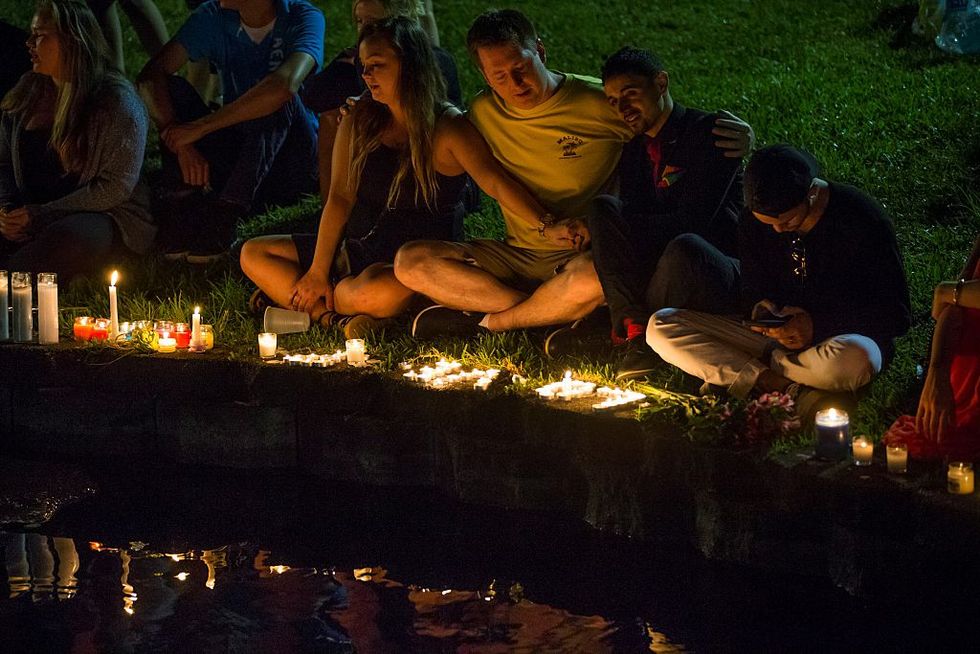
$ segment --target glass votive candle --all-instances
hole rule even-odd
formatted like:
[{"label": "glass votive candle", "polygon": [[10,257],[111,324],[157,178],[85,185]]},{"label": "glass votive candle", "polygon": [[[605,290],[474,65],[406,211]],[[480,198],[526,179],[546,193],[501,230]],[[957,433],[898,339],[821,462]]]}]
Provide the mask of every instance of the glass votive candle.
[{"label": "glass votive candle", "polygon": [[366,365],[366,356],[365,343],[363,339],[350,339],[346,341],[346,353],[347,363],[352,366],[359,367]]},{"label": "glass votive candle", "polygon": [[171,321],[159,320],[153,322],[153,329],[157,332],[158,336],[163,337],[165,331],[168,338],[172,335],[175,330],[175,324]]},{"label": "glass votive candle", "polygon": [[899,443],[886,444],[886,459],[888,471],[895,474],[902,474],[907,471],[908,451],[908,447],[906,443],[903,442]]},{"label": "glass votive candle", "polygon": [[974,477],[973,464],[968,462],[950,462],[948,467],[947,480],[947,489],[949,493],[960,495],[972,494],[974,491]]},{"label": "glass votive candle", "polygon": [[172,337],[170,331],[163,330],[158,332],[159,336],[158,343],[158,351],[162,353],[172,353],[176,351],[177,347],[176,339]]},{"label": "glass votive candle", "polygon": [[214,346],[214,331],[212,325],[208,324],[201,324],[201,333],[204,344],[205,350],[211,350]]},{"label": "glass votive candle", "polygon": [[97,341],[108,339],[111,322],[108,318],[98,318],[94,320],[92,329],[90,335],[90,340]]},{"label": "glass votive candle", "polygon": [[872,462],[874,443],[865,436],[857,436],[852,442],[852,453],[854,460],[856,466],[870,466]]},{"label": "glass votive candle", "polygon": [[189,346],[191,337],[191,331],[187,323],[181,323],[179,322],[175,324],[174,329],[173,336],[176,342],[176,347],[180,349],[185,349]]},{"label": "glass votive candle", "polygon": [[74,317],[73,334],[76,341],[87,341],[91,338],[94,325],[94,318],[87,316]]},{"label": "glass votive candle", "polygon": [[277,342],[277,334],[273,332],[263,332],[258,334],[258,340],[259,356],[264,359],[274,358],[276,356]]},{"label": "glass votive candle", "polygon": [[816,440],[815,452],[817,457],[821,459],[840,461],[845,459],[851,447],[850,438],[849,417],[847,412],[833,408],[817,411],[814,425]]}]

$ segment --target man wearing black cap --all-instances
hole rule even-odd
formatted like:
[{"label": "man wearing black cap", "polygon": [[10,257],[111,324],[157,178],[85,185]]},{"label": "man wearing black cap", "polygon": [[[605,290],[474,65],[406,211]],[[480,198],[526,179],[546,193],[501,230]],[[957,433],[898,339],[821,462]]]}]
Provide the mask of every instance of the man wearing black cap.
[{"label": "man wearing black cap", "polygon": [[817,164],[809,154],[784,144],[757,151],[746,168],[744,183],[745,212],[739,226],[739,248],[741,259],[741,302],[750,321],[670,308],[656,312],[647,329],[647,342],[665,360],[712,385],[724,387],[734,396],[744,397],[752,391],[789,393],[797,398],[800,415],[812,414],[822,394],[809,391],[853,391],[868,383],[894,355],[893,339],[905,333],[910,325],[909,294],[892,224],[880,205],[855,187],[820,179]]}]

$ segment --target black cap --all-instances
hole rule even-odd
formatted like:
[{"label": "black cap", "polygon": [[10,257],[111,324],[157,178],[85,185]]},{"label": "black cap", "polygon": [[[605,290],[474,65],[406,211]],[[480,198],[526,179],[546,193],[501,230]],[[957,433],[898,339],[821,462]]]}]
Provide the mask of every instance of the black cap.
[{"label": "black cap", "polygon": [[743,181],[744,203],[748,210],[771,216],[776,216],[803,202],[814,178],[819,175],[819,166],[813,156],[806,152],[786,144],[778,144],[761,149],[752,156],[746,167]]}]

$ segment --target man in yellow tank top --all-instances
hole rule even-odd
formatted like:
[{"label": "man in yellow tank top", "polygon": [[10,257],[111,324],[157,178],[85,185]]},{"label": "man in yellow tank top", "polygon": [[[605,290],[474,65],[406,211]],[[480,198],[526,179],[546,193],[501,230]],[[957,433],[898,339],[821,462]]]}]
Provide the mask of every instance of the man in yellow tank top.
[{"label": "man in yellow tank top", "polygon": [[583,222],[594,196],[616,191],[614,174],[625,142],[632,138],[632,132],[607,101],[599,79],[562,73],[546,68],[546,51],[529,19],[517,10],[494,10],[484,13],[475,20],[467,35],[468,48],[490,88],[475,98],[468,115],[505,169],[532,192],[550,213],[543,218],[504,212],[507,236],[505,241],[483,239],[462,243],[419,241],[404,245],[395,259],[395,273],[401,283],[439,303],[414,317],[412,335],[423,337],[451,333],[463,335],[483,329],[495,331],[569,323],[587,315],[603,303],[603,292],[588,251],[589,233]]}]

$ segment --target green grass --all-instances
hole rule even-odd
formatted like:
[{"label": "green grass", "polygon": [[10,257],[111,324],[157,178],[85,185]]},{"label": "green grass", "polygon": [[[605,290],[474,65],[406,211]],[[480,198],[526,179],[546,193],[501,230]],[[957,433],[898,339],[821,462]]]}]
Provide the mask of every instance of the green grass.
[{"label": "green grass", "polygon": [[[907,35],[916,4],[879,0],[803,3],[792,0],[706,0],[702,2],[611,0],[592,3],[556,0],[528,7],[547,47],[549,65],[557,70],[596,74],[604,56],[626,43],[652,48],[668,63],[674,98],[693,107],[731,110],[754,125],[759,145],[787,141],[811,150],[824,165],[827,177],[861,186],[879,199],[893,216],[906,261],[916,322],[910,334],[901,340],[893,366],[874,383],[859,412],[858,427],[877,437],[897,414],[913,409],[920,384],[915,377],[916,365],[925,358],[932,324],[927,315],[932,286],[956,275],[980,226],[980,196],[971,192],[980,177],[980,129],[974,116],[980,73],[976,58],[953,58]],[[127,272],[121,290],[124,318],[187,316],[193,303],[200,303],[235,356],[251,356],[255,327],[243,312],[248,290],[236,274],[225,269],[195,271],[149,263]],[[504,362],[528,378],[552,377],[563,367],[543,359],[535,341],[524,333],[437,344],[440,351],[499,366]],[[465,96],[470,97],[482,86],[480,77],[467,58],[463,40],[470,20],[488,6],[485,0],[436,0],[436,11],[443,45],[456,56]],[[261,215],[242,227],[243,235],[291,230],[308,223],[315,201]],[[326,56],[353,42],[347,1],[317,1],[327,18]],[[105,313],[103,282],[74,285],[62,302]],[[399,336],[374,346],[389,363],[428,352],[430,347]],[[466,221],[470,236],[500,236],[499,216],[492,207]],[[289,347],[334,347],[339,337],[317,331],[287,339]],[[28,2],[0,0],[0,15],[26,26],[32,10]],[[134,76],[145,59],[124,17],[128,73]],[[172,32],[186,14],[183,0],[157,0]],[[593,361],[575,365],[585,375],[602,378],[611,372],[607,362]],[[675,388],[691,388],[675,371],[663,370],[654,383]],[[156,154],[151,152],[147,166],[154,167]]]}]

